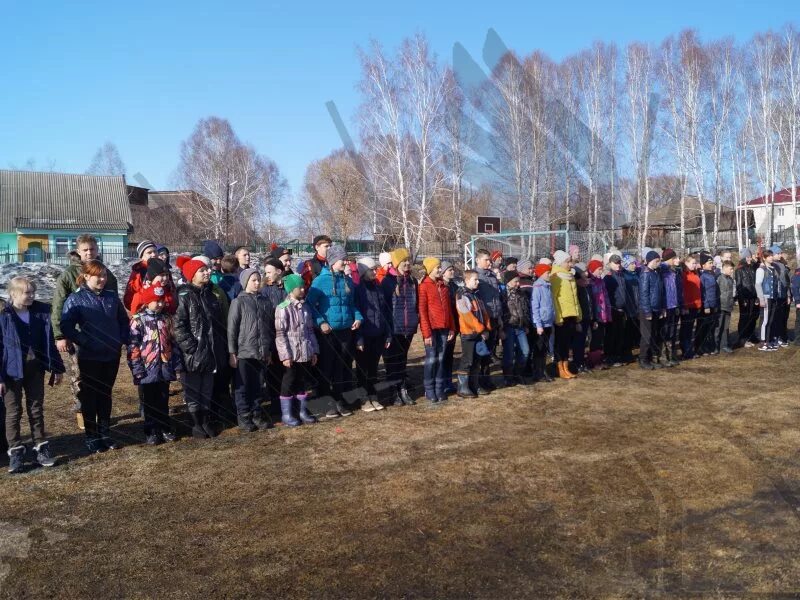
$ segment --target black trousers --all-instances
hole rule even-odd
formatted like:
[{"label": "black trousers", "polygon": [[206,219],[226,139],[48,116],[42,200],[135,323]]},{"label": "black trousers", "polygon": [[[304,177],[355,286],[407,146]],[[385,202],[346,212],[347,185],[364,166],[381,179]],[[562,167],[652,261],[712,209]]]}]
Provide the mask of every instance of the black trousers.
[{"label": "black trousers", "polygon": [[718,352],[724,348],[730,348],[729,339],[729,327],[732,313],[724,311],[720,311],[716,325],[715,336],[715,350]]},{"label": "black trousers", "polygon": [[638,315],[633,316],[626,314],[624,341],[624,350],[623,359],[629,361],[633,360],[633,349],[638,347],[640,336]]},{"label": "black trousers", "polygon": [[204,411],[210,411],[211,407],[214,387],[214,373],[210,372],[186,372],[184,375],[184,398],[190,413],[194,413]]},{"label": "black trousers", "polygon": [[[573,363],[576,368],[584,366],[586,362],[586,344],[590,331],[592,331],[592,325],[591,321],[583,321],[581,324],[581,330],[579,331],[575,327],[571,339],[571,346]],[[566,360],[569,358],[564,358],[561,360]]]},{"label": "black trousers", "polygon": [[[607,334],[608,324],[604,323],[598,322],[596,328],[591,328],[590,333],[589,349],[591,353],[598,350],[603,350],[605,346],[605,337]],[[584,322],[584,327],[589,326],[591,327],[591,323]]]},{"label": "black trousers", "polygon": [[643,313],[640,317],[639,325],[641,334],[640,343],[640,360],[644,362],[651,362],[659,359],[661,352],[661,337],[662,319],[658,314],[653,314],[649,320]]},{"label": "black trousers", "polygon": [[169,396],[169,382],[156,382],[154,383],[142,384],[139,386],[144,416],[144,432],[146,436],[154,434],[173,432],[169,412],[168,402]]},{"label": "black trousers", "polygon": [[682,355],[685,358],[692,358],[695,354],[695,326],[697,322],[698,314],[698,309],[688,309],[681,317],[681,321],[679,331],[679,336]]},{"label": "black trousers", "polygon": [[367,395],[375,395],[376,391],[375,386],[378,381],[378,367],[382,352],[383,352],[386,340],[383,336],[376,337],[363,337],[363,351],[356,348],[355,355],[357,370],[357,379],[359,387],[363,387]]},{"label": "black trousers", "polygon": [[606,326],[605,337],[605,354],[608,360],[613,361],[622,359],[626,355],[625,344],[625,337],[626,315],[624,310],[618,310],[614,309],[612,312],[612,321]]},{"label": "black trousers", "polygon": [[462,351],[457,374],[459,375],[476,376],[480,373],[481,357],[475,351],[475,347],[480,339],[480,336],[465,336],[461,335],[461,343]]},{"label": "black trousers", "polygon": [[262,360],[246,358],[237,360],[237,368],[234,374],[234,382],[235,390],[234,394],[237,416],[261,414],[261,395],[262,383],[266,365]]},{"label": "black trousers", "polygon": [[788,335],[788,326],[789,310],[790,306],[787,302],[787,298],[776,298],[775,303],[775,316],[773,324],[774,336],[776,340],[787,341]]},{"label": "black trousers", "polygon": [[320,349],[320,368],[321,382],[326,393],[331,395],[335,400],[342,401],[343,395],[352,381],[352,332],[349,328],[342,330],[333,330],[326,334],[320,334],[318,338]]},{"label": "black trousers", "polygon": [[760,312],[760,307],[756,305],[756,299],[741,299],[738,301],[739,311],[739,319],[737,327],[738,339],[738,344],[742,345],[746,342],[756,343],[759,339],[756,335],[756,325]]},{"label": "black trousers", "polygon": [[444,362],[446,385],[452,386],[453,377],[454,357],[456,342],[455,336],[452,341],[447,343],[445,351]]},{"label": "black trousers", "polygon": [[531,346],[531,350],[533,373],[535,377],[540,378],[545,374],[546,363],[552,331],[552,327],[543,327],[543,334],[538,334],[534,328],[535,337]]},{"label": "black trousers", "polygon": [[556,361],[569,361],[569,352],[573,342],[576,333],[577,317],[568,317],[563,320],[563,324],[555,326],[554,352]]},{"label": "black trousers", "polygon": [[677,360],[677,350],[679,339],[680,308],[667,309],[666,317],[662,319],[661,328],[661,338],[666,354],[667,359],[672,360]]},{"label": "black trousers", "polygon": [[100,428],[105,428],[109,426],[112,407],[112,391],[119,368],[119,360],[105,361],[97,361],[78,358],[81,377],[79,394],[87,437],[97,435]]},{"label": "black trousers", "polygon": [[399,335],[395,334],[389,349],[384,352],[384,358],[387,376],[387,381],[395,385],[401,385],[405,383],[407,379],[407,368],[408,354],[414,335]]},{"label": "black trousers", "polygon": [[220,422],[235,424],[237,420],[231,392],[231,386],[233,379],[233,370],[227,363],[223,366],[218,368],[213,377],[213,389],[211,411],[215,419]]},{"label": "black trousers", "polygon": [[284,368],[281,384],[280,395],[284,397],[306,396],[313,382],[313,373],[314,369],[310,362],[293,362],[289,368]]},{"label": "black trousers", "polygon": [[714,338],[719,313],[718,309],[710,309],[711,312],[706,313],[704,308],[699,314],[698,317],[695,344],[695,349],[696,353],[708,354],[714,352],[716,344]]}]

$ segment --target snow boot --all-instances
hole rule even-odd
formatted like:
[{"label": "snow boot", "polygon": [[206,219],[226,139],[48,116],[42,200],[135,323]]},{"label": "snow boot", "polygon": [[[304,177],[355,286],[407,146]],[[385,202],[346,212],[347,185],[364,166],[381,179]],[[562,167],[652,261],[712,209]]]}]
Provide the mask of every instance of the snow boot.
[{"label": "snow boot", "polygon": [[202,430],[206,433],[207,437],[212,438],[216,437],[218,434],[212,423],[210,411],[202,411]]},{"label": "snow boot", "polygon": [[202,424],[202,411],[197,411],[195,412],[190,412],[191,417],[193,422],[192,432],[192,436],[197,439],[204,439],[209,438],[205,431]]},{"label": "snow boot", "polygon": [[472,390],[469,385],[469,377],[466,375],[458,375],[458,382],[457,395],[462,398],[473,398],[477,397],[477,393]]},{"label": "snow boot", "polygon": [[241,432],[246,433],[250,433],[254,432],[258,429],[253,421],[250,413],[243,413],[238,415],[237,416],[237,423],[239,428]]},{"label": "snow boot", "polygon": [[13,474],[22,473],[24,470],[24,458],[26,451],[25,446],[15,446],[7,451],[9,458],[8,472]]},{"label": "snow boot", "polygon": [[295,419],[292,413],[292,405],[294,397],[292,396],[280,396],[280,403],[282,416],[281,420],[283,424],[289,427],[295,427],[301,424],[299,420]]},{"label": "snow boot", "polygon": [[296,396],[299,403],[299,417],[303,424],[312,424],[317,423],[316,417],[312,414],[308,412],[307,405],[308,395],[302,394],[304,395],[298,395]]}]

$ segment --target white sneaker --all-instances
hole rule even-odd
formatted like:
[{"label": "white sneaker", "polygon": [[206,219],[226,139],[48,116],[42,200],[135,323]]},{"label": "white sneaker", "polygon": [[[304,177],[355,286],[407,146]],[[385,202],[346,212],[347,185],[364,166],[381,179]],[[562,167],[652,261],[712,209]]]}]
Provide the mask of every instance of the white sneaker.
[{"label": "white sneaker", "polygon": [[744,345],[745,348],[752,348],[756,345],[749,341],[746,341]]}]

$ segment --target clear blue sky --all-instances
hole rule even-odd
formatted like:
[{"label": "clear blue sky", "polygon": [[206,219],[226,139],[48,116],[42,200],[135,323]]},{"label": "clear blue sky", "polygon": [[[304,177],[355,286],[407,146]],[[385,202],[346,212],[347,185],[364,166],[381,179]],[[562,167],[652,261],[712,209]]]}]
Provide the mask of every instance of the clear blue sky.
[{"label": "clear blue sky", "polygon": [[738,41],[798,18],[797,0],[625,2],[571,1],[470,3],[438,0],[385,2],[326,2],[230,0],[226,2],[59,2],[0,0],[0,169],[33,158],[41,165],[54,160],[56,171],[83,172],[98,147],[108,140],[117,144],[130,176],[140,171],[157,189],[170,188],[181,141],[186,138],[199,118],[215,115],[229,119],[240,137],[276,161],[297,193],[307,164],[341,145],[324,105],[327,100],[335,101],[349,126],[359,101],[355,87],[360,76],[356,48],[375,38],[391,49],[403,38],[420,30],[427,34],[439,56],[450,59],[454,42],[461,42],[479,61],[486,29],[493,26],[507,45],[524,54],[539,48],[557,60],[588,46],[596,38],[624,45],[633,40],[657,42],[687,26],[698,29],[704,40],[732,34]]}]

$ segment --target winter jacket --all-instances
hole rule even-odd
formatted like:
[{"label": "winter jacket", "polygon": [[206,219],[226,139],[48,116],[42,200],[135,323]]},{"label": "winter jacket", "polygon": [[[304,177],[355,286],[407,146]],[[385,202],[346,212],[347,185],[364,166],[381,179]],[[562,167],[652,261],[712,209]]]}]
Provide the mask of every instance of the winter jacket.
[{"label": "winter jacket", "polygon": [[624,273],[621,269],[615,272],[613,271],[606,275],[603,280],[605,284],[611,307],[614,310],[625,310],[627,298]]},{"label": "winter jacket", "polygon": [[668,310],[681,309],[683,305],[683,289],[682,274],[668,265],[662,263],[659,271],[663,282],[665,298],[664,307]]},{"label": "winter jacket", "polygon": [[[82,264],[78,261],[69,265],[58,278],[55,285],[52,307],[51,320],[54,334],[56,340],[64,339],[61,328],[61,320],[63,313],[63,307],[66,300],[70,295],[78,290],[77,279],[80,274]],[[112,292],[118,295],[118,283],[115,277],[111,271],[107,269],[107,279],[104,289]]]},{"label": "winter jacket", "polygon": [[701,293],[703,308],[704,309],[708,308],[714,310],[719,309],[720,303],[720,291],[717,283],[717,279],[713,271],[703,270],[700,275]]},{"label": "winter jacket", "polygon": [[477,292],[487,309],[494,322],[498,324],[502,321],[503,308],[501,294],[501,285],[493,271],[490,269],[482,269],[478,268],[477,270],[479,281],[479,286]]},{"label": "winter jacket", "polygon": [[182,360],[180,350],[174,341],[174,330],[171,316],[164,312],[155,313],[145,309],[133,315],[130,322],[129,337],[127,352],[128,364],[132,373],[134,384],[147,384],[161,382],[167,382],[176,380],[178,372],[183,370]]},{"label": "winter jacket", "polygon": [[581,311],[581,322],[591,322],[595,320],[594,308],[591,289],[591,285],[577,285],[577,291],[579,304]]},{"label": "winter jacket", "polygon": [[[133,265],[123,298],[124,307],[132,314],[138,313],[141,306],[141,297],[144,290],[150,286],[150,282],[147,279],[147,265],[146,261],[139,261]],[[165,304],[165,311],[169,314],[174,314],[177,309],[177,298],[176,289],[170,275],[167,280],[162,285],[165,292],[164,300]]]},{"label": "winter jacket", "polygon": [[416,333],[419,324],[418,303],[418,283],[411,275],[399,276],[390,272],[384,277],[381,287],[388,307],[391,307],[391,318],[394,335],[412,335]]},{"label": "winter jacket", "polygon": [[686,268],[682,272],[683,301],[682,310],[700,310],[702,307],[702,300],[700,276],[697,271],[690,271]]},{"label": "winter jacket", "polygon": [[550,282],[543,279],[537,279],[534,283],[531,289],[531,320],[535,327],[540,328],[552,327],[555,319],[555,312]]},{"label": "winter jacket", "polygon": [[797,268],[791,280],[791,284],[792,296],[796,305],[800,303],[800,268]]},{"label": "winter jacket", "polygon": [[776,293],[775,298],[779,300],[787,300],[791,285],[790,281],[789,268],[781,261],[776,259],[773,263],[773,266],[775,270],[776,278]]},{"label": "winter jacket", "polygon": [[523,291],[519,287],[515,289],[508,289],[504,296],[504,304],[503,321],[504,327],[508,327],[518,329],[528,329],[531,325],[531,309],[530,302]]},{"label": "winter jacket", "polygon": [[209,373],[215,372],[227,363],[227,343],[225,329],[221,327],[221,308],[217,296],[213,293],[211,283],[199,288],[191,283],[178,287],[179,306],[174,319],[175,340],[182,352],[186,372]]},{"label": "winter jacket", "polygon": [[324,268],[328,267],[327,262],[324,258],[315,255],[314,257],[305,261],[300,269],[300,274],[305,283],[306,288],[310,287],[314,279],[319,276],[323,269]]},{"label": "winter jacket", "polygon": [[660,273],[645,266],[639,278],[639,313],[646,316],[655,314],[665,310],[664,297],[664,286]]},{"label": "winter jacket", "polygon": [[279,358],[282,361],[288,360],[305,363],[310,362],[313,356],[319,354],[319,348],[314,329],[315,321],[311,309],[305,301],[288,298],[276,307],[275,314],[275,341]]},{"label": "winter jacket", "polygon": [[633,319],[638,318],[639,310],[639,277],[638,273],[625,270],[623,275],[625,280],[626,302],[625,308],[626,316]]},{"label": "winter jacket", "polygon": [[[64,373],[65,369],[61,356],[56,347],[51,320],[51,305],[35,300],[29,308],[31,337],[30,347],[41,365],[45,370],[55,374]],[[0,383],[10,380],[20,380],[24,378],[23,370],[25,359],[23,355],[19,337],[14,321],[15,317],[14,310],[10,303],[0,313],[0,362]]]},{"label": "winter jacket", "polygon": [[362,324],[358,331],[358,343],[362,343],[364,338],[381,338],[388,342],[392,337],[392,329],[389,311],[383,292],[375,280],[366,280],[362,279],[360,284],[355,287],[355,295],[356,305],[363,318]]},{"label": "winter jacket", "polygon": [[218,285],[225,293],[230,303],[243,291],[241,285],[241,284],[237,275],[226,273],[222,277]]},{"label": "winter jacket", "polygon": [[736,286],[733,277],[723,274],[721,274],[717,279],[717,283],[719,291],[720,301],[720,309],[727,313],[731,313],[735,304]]},{"label": "winter jacket", "polygon": [[456,303],[459,319],[459,328],[462,338],[468,340],[475,339],[481,335],[484,331],[491,331],[492,329],[490,316],[486,307],[476,292],[465,287],[459,290]]},{"label": "winter jacket", "polygon": [[759,301],[762,306],[766,304],[767,299],[776,299],[777,289],[776,273],[774,267],[769,266],[765,263],[758,268],[756,275],[756,291]]},{"label": "winter jacket", "polygon": [[354,284],[343,273],[333,272],[326,266],[322,271],[313,281],[307,296],[307,302],[314,315],[318,327],[326,323],[335,331],[350,329],[355,321],[362,321],[363,317],[355,304]]},{"label": "winter jacket", "polygon": [[567,270],[562,265],[554,265],[551,270],[550,282],[553,299],[553,304],[555,311],[555,325],[559,326],[563,324],[565,318],[574,317],[581,322],[582,316],[577,290],[577,285],[573,273]]},{"label": "winter jacket", "polygon": [[447,284],[448,286],[450,296],[451,312],[453,319],[455,329],[459,330],[458,313],[456,306],[457,295],[459,290],[464,287],[463,285],[463,281],[457,281],[454,279]]},{"label": "winter jacket", "polygon": [[77,356],[82,359],[104,362],[118,361],[122,344],[127,344],[129,333],[129,324],[127,314],[117,294],[109,290],[105,289],[98,293],[91,291],[85,286],[69,296],[64,304],[61,322],[63,337],[78,345]]},{"label": "winter jacket", "polygon": [[418,287],[419,303],[420,328],[424,339],[431,338],[434,330],[447,330],[455,332],[454,316],[452,312],[449,288],[442,280],[433,281],[430,277],[425,277]]},{"label": "winter jacket", "polygon": [[590,280],[592,295],[594,320],[600,323],[610,323],[612,319],[611,314],[612,308],[607,289],[603,278],[598,278],[590,275]]},{"label": "winter jacket", "polygon": [[269,301],[273,309],[283,302],[287,296],[281,281],[280,283],[269,285],[264,283],[258,292]]},{"label": "winter jacket", "polygon": [[736,269],[734,274],[734,278],[736,286],[736,296],[741,300],[752,300],[757,298],[755,283],[757,266],[755,263],[748,264],[745,259],[742,259]]},{"label": "winter jacket", "polygon": [[228,352],[237,356],[238,359],[251,359],[264,360],[271,355],[271,351],[274,334],[274,310],[267,299],[258,293],[249,293],[243,292],[237,296],[231,305],[228,318],[227,331]]}]

